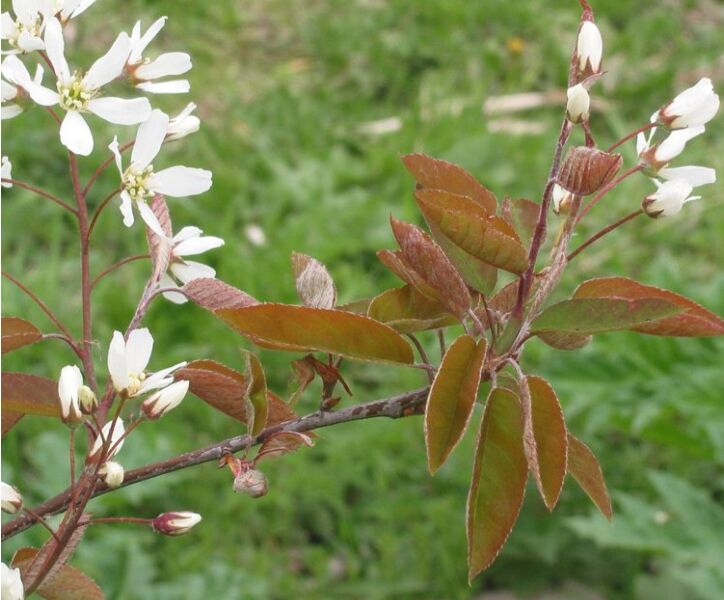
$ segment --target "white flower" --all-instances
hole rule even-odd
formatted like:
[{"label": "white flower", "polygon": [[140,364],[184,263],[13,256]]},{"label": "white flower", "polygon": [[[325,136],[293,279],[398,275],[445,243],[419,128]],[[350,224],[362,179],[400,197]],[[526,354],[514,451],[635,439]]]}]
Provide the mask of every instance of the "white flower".
[{"label": "white flower", "polygon": [[14,20],[8,11],[1,14],[1,39],[7,40],[12,48],[11,53],[25,53],[44,49],[45,45],[41,36],[44,20],[49,7],[44,0],[12,0],[12,7],[15,14]]},{"label": "white flower", "polygon": [[637,152],[641,158],[647,162],[655,171],[659,170],[669,162],[683,152],[688,141],[704,133],[705,127],[702,125],[680,130],[672,131],[663,141],[651,147],[651,141],[656,130],[652,129],[650,134],[647,139],[642,132],[638,134],[636,144]]},{"label": "white flower", "polygon": [[710,78],[702,78],[698,83],[682,92],[660,110],[652,115],[651,122],[665,125],[672,129],[679,129],[704,125],[714,117],[718,110],[720,102],[719,97],[714,91]]},{"label": "white flower", "polygon": [[[195,279],[215,277],[216,273],[213,268],[198,262],[185,260],[183,257],[201,254],[207,251],[224,245],[224,239],[212,236],[202,236],[202,230],[197,227],[188,226],[181,229],[172,239],[172,249],[168,272],[163,275],[160,281],[160,286],[166,288],[174,288],[179,287]],[[183,294],[175,292],[163,292],[164,297],[173,302],[179,304],[185,303],[187,299]]]},{"label": "white flower", "polygon": [[202,519],[201,515],[191,512],[181,511],[179,512],[173,512],[163,513],[157,516],[152,522],[152,526],[155,531],[167,535],[181,535],[186,533],[193,527],[199,523]]},{"label": "white flower", "polygon": [[117,488],[123,483],[125,474],[124,467],[119,463],[111,461],[106,461],[100,468],[98,472],[103,477],[106,484],[111,488]]},{"label": "white flower", "polygon": [[56,13],[62,22],[66,22],[68,20],[78,16],[93,4],[94,4],[96,0],[49,0],[51,1],[55,1],[56,7]]},{"label": "white flower", "polygon": [[162,389],[148,397],[142,404],[142,409],[147,418],[152,419],[157,419],[165,415],[180,404],[188,391],[190,381],[185,380],[180,380]]},{"label": "white flower", "polygon": [[128,397],[136,396],[149,391],[165,387],[173,382],[173,378],[168,375],[187,364],[183,362],[151,374],[145,373],[153,348],[153,338],[147,328],[133,330],[129,335],[127,342],[119,331],[115,331],[109,348],[107,366],[116,392],[123,393]]},{"label": "white flower", "polygon": [[[111,438],[108,446],[109,454],[104,458],[109,459],[120,451],[125,441],[124,435],[125,431],[123,420],[120,417],[115,420],[115,426],[113,420],[109,421],[102,429],[102,433],[96,438],[87,459],[92,460],[101,449],[110,434]],[[112,434],[111,427],[113,428]]]},{"label": "white flower", "polygon": [[157,194],[173,197],[193,196],[205,192],[212,186],[212,173],[207,170],[182,166],[174,166],[155,172],[151,163],[158,153],[166,135],[169,121],[168,116],[159,110],[153,110],[148,118],[139,126],[131,157],[131,164],[124,171],[118,144],[116,137],[109,147],[115,156],[116,163],[122,180],[121,204],[120,208],[124,218],[123,222],[128,228],[134,224],[133,205],[135,203],[143,220],[149,228],[162,237],[166,237],[155,215],[146,202],[150,198]]},{"label": "white flower", "polygon": [[58,385],[58,394],[61,406],[61,417],[66,422],[76,422],[82,418],[79,397],[79,392],[82,385],[83,387],[83,377],[79,368],[74,365],[62,367]]},{"label": "white flower", "polygon": [[1,581],[1,590],[0,597],[4,600],[24,600],[24,589],[20,574],[20,570],[18,568],[10,569],[5,563],[1,563],[0,569],[1,573],[0,577]]},{"label": "white flower", "polygon": [[171,141],[183,138],[199,130],[200,126],[200,122],[199,118],[191,114],[196,108],[196,104],[190,103],[177,115],[169,120],[165,141]]},{"label": "white flower", "polygon": [[15,514],[19,511],[23,504],[23,497],[15,487],[4,482],[0,482],[0,501],[2,510],[10,514]]},{"label": "white flower", "polygon": [[647,215],[653,217],[672,216],[680,212],[685,203],[702,198],[699,196],[689,196],[693,188],[691,184],[682,179],[676,179],[661,183],[653,179],[658,188],[657,192],[651,194],[644,199],[643,204],[643,208]]},{"label": "white flower", "polygon": [[60,105],[66,112],[60,128],[60,138],[63,145],[76,154],[87,156],[92,152],[94,143],[92,133],[82,114],[88,112],[92,113],[111,123],[123,125],[132,125],[142,122],[149,116],[151,109],[150,102],[145,98],[127,99],[100,96],[101,88],[121,75],[130,49],[130,40],[127,34],[121,33],[116,39],[109,51],[95,62],[85,74],[78,72],[71,73],[64,55],[64,42],[62,28],[58,20],[54,18],[49,18],[45,28],[45,40],[46,50],[57,78],[57,92],[33,83],[25,87],[28,93],[35,102],[44,106]]},{"label": "white flower", "polygon": [[577,54],[578,66],[579,71],[583,72],[590,68],[591,73],[599,73],[601,64],[603,47],[602,37],[599,29],[594,22],[586,20],[582,25],[578,34],[576,56]]},{"label": "white flower", "polygon": [[154,93],[187,93],[191,87],[187,79],[158,82],[152,81],[163,77],[180,75],[190,70],[192,66],[189,54],[182,52],[176,52],[164,53],[153,60],[143,57],[143,53],[148,45],[156,36],[164,25],[167,17],[162,17],[152,24],[145,34],[141,35],[141,21],[136,22],[131,33],[131,49],[126,66],[126,70],[129,75],[136,82],[136,87],[144,91]]},{"label": "white flower", "polygon": [[[12,179],[12,165],[10,161],[7,156],[2,156],[1,163],[0,175],[1,179]],[[14,185],[12,183],[3,181],[1,185],[6,188],[10,188]]]},{"label": "white flower", "polygon": [[24,111],[21,102],[29,95],[25,88],[32,86],[40,89],[39,96],[52,103],[53,98],[53,92],[49,90],[44,90],[48,93],[43,93],[44,88],[40,86],[44,72],[41,65],[37,64],[35,76],[32,80],[26,66],[15,56],[11,55],[3,61],[1,71],[3,79],[0,83],[1,87],[2,109],[1,118],[6,119],[14,117]]},{"label": "white flower", "polygon": [[574,123],[580,123],[589,119],[590,113],[590,97],[588,92],[580,83],[567,89],[567,103],[566,107],[568,119]]},{"label": "white flower", "polygon": [[680,179],[688,182],[693,187],[715,183],[716,181],[716,171],[712,168],[697,166],[681,166],[683,167],[667,168],[661,169],[658,173],[659,176],[667,180],[671,180]]},{"label": "white flower", "polygon": [[573,194],[566,190],[558,184],[554,184],[552,193],[553,209],[556,214],[567,211],[573,198]]}]

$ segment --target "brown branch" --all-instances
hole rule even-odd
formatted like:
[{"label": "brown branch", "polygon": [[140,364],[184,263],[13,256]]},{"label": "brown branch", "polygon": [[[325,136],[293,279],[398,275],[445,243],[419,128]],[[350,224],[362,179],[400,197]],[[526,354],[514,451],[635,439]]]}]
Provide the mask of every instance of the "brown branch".
[{"label": "brown branch", "polygon": [[642,163],[638,163],[607,184],[602,188],[598,192],[594,197],[581,211],[577,218],[576,223],[580,222],[585,216],[607,193],[613,189],[628,177],[644,169],[645,165]]},{"label": "brown branch", "polygon": [[607,234],[643,213],[643,209],[638,209],[604,228],[589,238],[568,255],[567,260],[569,262],[585,249]]},{"label": "brown branch", "polygon": [[[216,461],[226,453],[235,452],[261,443],[272,435],[281,431],[305,432],[343,423],[372,418],[385,417],[394,419],[418,414],[420,409],[424,406],[429,388],[425,387],[392,397],[346,408],[336,411],[316,412],[295,420],[269,427],[255,438],[245,435],[235,436],[209,446],[125,472],[124,483],[118,489],[172,472],[207,462]],[[66,509],[70,503],[70,489],[65,491],[35,507],[33,511],[38,515],[47,516],[59,513]],[[34,524],[33,518],[23,515],[2,525],[2,540],[10,538],[27,529]],[[112,490],[100,481],[91,492],[90,497],[100,496]]]},{"label": "brown branch", "polygon": [[143,254],[141,255],[136,255],[125,258],[115,263],[103,271],[92,281],[91,286],[90,284],[92,290],[98,282],[104,277],[116,269],[128,263],[140,260],[149,258],[151,256],[148,254]]}]

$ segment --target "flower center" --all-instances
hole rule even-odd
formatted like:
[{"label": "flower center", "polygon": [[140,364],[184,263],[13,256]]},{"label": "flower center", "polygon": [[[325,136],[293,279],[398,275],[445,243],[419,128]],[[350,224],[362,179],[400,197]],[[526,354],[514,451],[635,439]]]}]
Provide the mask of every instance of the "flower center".
[{"label": "flower center", "polygon": [[137,201],[141,201],[148,197],[153,195],[149,188],[148,182],[153,172],[153,167],[151,164],[142,170],[137,169],[133,164],[125,172],[122,177],[122,183],[124,188],[128,193],[132,200]]},{"label": "flower center", "polygon": [[130,372],[129,377],[129,383],[127,388],[127,393],[129,397],[136,395],[139,391],[141,387],[143,382],[146,378],[145,373],[135,374]]},{"label": "flower center", "polygon": [[58,82],[58,91],[60,95],[60,105],[65,109],[69,111],[77,111],[82,112],[86,110],[88,102],[98,95],[98,90],[87,87],[83,80],[82,73],[75,72],[70,81],[66,83]]}]

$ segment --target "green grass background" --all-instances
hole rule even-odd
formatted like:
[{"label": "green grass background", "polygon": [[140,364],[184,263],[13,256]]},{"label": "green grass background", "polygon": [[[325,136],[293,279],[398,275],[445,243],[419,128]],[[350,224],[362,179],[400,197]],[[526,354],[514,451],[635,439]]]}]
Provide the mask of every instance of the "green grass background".
[{"label": "green grass background", "polygon": [[[549,516],[532,488],[513,535],[493,568],[467,586],[463,516],[473,440],[467,438],[434,480],[426,472],[421,420],[356,422],[321,432],[316,448],[267,464],[271,494],[257,502],[232,494],[229,474],[208,464],[138,485],[92,502],[94,515],[153,515],[172,508],[202,512],[205,521],[190,534],[177,540],[118,526],[91,529],[73,561],[116,599],[479,598],[494,590],[577,598],[719,598],[724,585],[722,562],[724,436],[722,341],[707,339],[664,339],[608,333],[578,353],[557,352],[532,341],[526,350],[525,369],[549,378],[561,398],[571,430],[593,446],[605,470],[617,513],[613,525],[606,525],[571,481],[555,513]],[[393,246],[388,215],[420,222],[411,195],[413,185],[398,157],[419,150],[464,165],[500,196],[538,198],[544,184],[562,107],[554,104],[515,114],[489,115],[481,110],[487,98],[505,94],[562,90],[579,12],[575,0],[424,0],[124,1],[101,0],[68,30],[71,61],[86,66],[139,17],[147,25],[163,14],[170,19],[150,51],[189,50],[194,62],[190,99],[198,104],[202,131],[164,149],[156,167],[182,163],[212,169],[215,185],[206,196],[169,200],[176,229],[191,223],[225,239],[226,246],[203,257],[223,279],[263,300],[295,302],[289,256],[293,249],[325,261],[337,282],[341,303],[368,296],[398,284],[376,259],[375,250]],[[610,1],[593,3],[604,36],[606,77],[595,89],[594,132],[604,147],[646,120],[653,110],[703,75],[724,81],[723,6],[714,0]],[[702,189],[703,198],[672,219],[634,221],[576,260],[562,282],[561,297],[585,277],[621,274],[683,293],[721,314],[724,310],[722,187],[718,184]],[[78,331],[79,309],[77,246],[72,221],[55,206],[18,189],[2,194],[3,269],[21,278]],[[19,485],[31,505],[67,486],[67,434],[61,425],[29,417],[3,441],[3,480]],[[152,369],[195,358],[213,358],[240,368],[239,347],[250,347],[197,307],[157,302],[145,321],[157,339]],[[239,433],[238,426],[191,397],[159,423],[142,427],[118,456],[127,469]],[[64,154],[48,117],[36,108],[3,125],[3,154],[11,157],[14,176],[36,182],[68,198],[70,191]],[[148,268],[135,262],[109,278],[94,292],[96,357],[101,377],[110,333],[127,325]],[[126,229],[114,204],[99,221],[92,261],[94,271],[145,247],[141,228]],[[345,373],[360,402],[420,385],[420,373],[348,363]],[[72,358],[62,345],[49,341],[6,356],[4,368],[55,376]],[[629,181],[591,212],[589,232],[634,209],[653,186],[642,176]],[[676,163],[724,167],[721,117],[717,118]],[[2,282],[3,315],[23,315],[50,332],[49,321],[10,284]],[[282,395],[291,391],[290,355],[260,352],[272,387]],[[114,132],[94,119],[97,156],[80,161],[87,178]],[[46,534],[37,527],[2,546],[5,562],[18,546],[42,543]],[[387,135],[369,135],[360,125],[394,116],[402,127]],[[110,168],[88,201],[95,206],[115,183],[117,174]],[[264,228],[268,244],[254,247],[243,232],[250,223]],[[187,99],[153,96],[154,105],[175,113]],[[500,129],[500,119],[524,121],[523,134]],[[314,395],[308,394],[298,409],[314,410]],[[630,144],[622,150],[629,165],[635,156]]]}]

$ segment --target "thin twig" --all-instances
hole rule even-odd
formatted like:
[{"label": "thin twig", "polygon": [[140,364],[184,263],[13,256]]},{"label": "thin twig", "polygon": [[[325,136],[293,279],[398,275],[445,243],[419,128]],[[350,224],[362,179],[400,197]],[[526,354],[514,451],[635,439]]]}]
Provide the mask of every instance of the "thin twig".
[{"label": "thin twig", "polygon": [[594,197],[581,211],[576,220],[576,224],[580,222],[585,216],[607,193],[613,189],[628,177],[642,170],[645,165],[641,163],[638,163],[624,172],[618,177],[610,182],[601,189]]},{"label": "thin twig", "polygon": [[92,217],[88,231],[88,237],[90,237],[95,227],[97,221],[101,213],[111,200],[118,194],[122,191],[122,188],[117,188],[107,195],[104,199],[95,210]]},{"label": "thin twig", "polygon": [[640,127],[623,137],[607,149],[606,153],[611,153],[615,149],[635,137],[639,134],[647,131],[656,127],[656,123],[649,123],[641,127]]},{"label": "thin twig", "polygon": [[102,517],[100,518],[94,518],[89,521],[89,525],[92,525],[108,523],[126,523],[141,524],[146,526],[150,526],[153,520],[148,518],[126,517]]},{"label": "thin twig", "polygon": [[24,506],[23,511],[29,515],[35,522],[39,524],[47,530],[55,540],[56,542],[61,543],[56,533],[45,520],[44,518],[37,514],[32,510],[25,507]]},{"label": "thin twig", "polygon": [[143,254],[141,255],[136,255],[125,258],[115,263],[103,271],[92,281],[90,285],[92,290],[98,282],[104,277],[113,271],[122,266],[128,263],[144,259],[150,258],[150,254]]},{"label": "thin twig", "polygon": [[567,261],[569,262],[585,249],[607,234],[643,213],[643,209],[638,209],[604,228],[589,238],[567,256]]},{"label": "thin twig", "polygon": [[21,180],[10,178],[6,178],[2,177],[2,183],[9,183],[16,186],[30,191],[55,203],[75,215],[77,211],[68,204],[54,195],[40,188]]},{"label": "thin twig", "polygon": [[[418,339],[414,334],[410,333],[406,333],[405,336],[411,340],[424,364],[429,365],[430,361],[428,356],[425,350],[422,345]],[[434,379],[434,374],[429,370],[427,370],[428,378],[430,383],[432,383]]]},{"label": "thin twig", "polygon": [[[89,179],[82,191],[83,195],[86,197],[97,179],[103,171],[115,161],[115,155],[111,154],[107,159],[103,161]],[[132,141],[125,144],[119,148],[119,153],[123,153],[134,145],[135,141]]]}]

